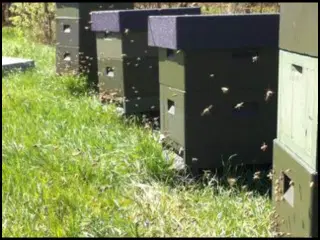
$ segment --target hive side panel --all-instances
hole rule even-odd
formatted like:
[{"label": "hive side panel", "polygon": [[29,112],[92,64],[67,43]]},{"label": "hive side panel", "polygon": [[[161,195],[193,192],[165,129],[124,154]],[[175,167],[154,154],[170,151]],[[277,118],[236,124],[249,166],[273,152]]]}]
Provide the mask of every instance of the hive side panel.
[{"label": "hive side panel", "polygon": [[279,104],[278,109],[279,113],[278,126],[278,139],[290,149],[306,161],[308,165],[314,168],[316,167],[317,142],[318,96],[318,73],[317,58],[313,58],[297,54],[284,51],[280,51],[279,80]]},{"label": "hive side panel", "polygon": [[274,149],[273,156],[274,162],[273,191],[272,198],[277,212],[279,216],[276,221],[278,222],[278,231],[294,237],[318,237],[318,213],[317,209],[318,199],[318,177],[316,173],[305,164],[304,164],[302,160],[289,149],[278,141],[274,140]]}]

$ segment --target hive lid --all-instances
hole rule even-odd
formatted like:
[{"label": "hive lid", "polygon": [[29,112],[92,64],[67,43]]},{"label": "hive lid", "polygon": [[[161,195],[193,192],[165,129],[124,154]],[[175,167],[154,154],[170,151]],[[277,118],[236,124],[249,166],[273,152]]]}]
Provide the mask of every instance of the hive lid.
[{"label": "hive lid", "polygon": [[173,16],[150,16],[148,23],[148,42],[149,46],[184,50],[189,49],[215,49],[224,48],[267,47],[278,47],[279,25],[279,14],[244,14],[242,15],[227,15]]},{"label": "hive lid", "polygon": [[202,10],[198,7],[193,7],[191,8],[175,8],[165,9],[129,10],[125,10],[103,11],[95,11],[91,13],[92,31],[101,32],[101,31],[120,32],[124,32],[126,28],[130,31],[148,31],[148,17],[152,15],[171,15],[194,14],[200,14]]},{"label": "hive lid", "polygon": [[31,68],[35,66],[35,65],[34,61],[30,59],[26,59],[9,57],[2,57],[2,71],[5,72],[17,69],[22,69]]}]

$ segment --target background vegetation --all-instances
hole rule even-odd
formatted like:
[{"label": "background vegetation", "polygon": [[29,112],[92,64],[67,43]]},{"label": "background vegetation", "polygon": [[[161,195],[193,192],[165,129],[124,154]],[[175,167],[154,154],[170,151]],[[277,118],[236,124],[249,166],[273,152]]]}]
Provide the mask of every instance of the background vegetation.
[{"label": "background vegetation", "polygon": [[[20,35],[23,34],[33,40],[42,43],[52,44],[55,43],[55,3],[46,3],[42,2],[36,3],[21,2],[19,3],[2,3],[2,25],[12,25],[16,27]],[[249,13],[264,13],[277,12],[279,11],[279,7],[278,3],[203,3],[191,3],[179,2],[175,3],[161,2],[146,2],[144,3],[135,3],[135,8],[141,9],[148,8],[166,8],[181,7],[200,6],[203,14],[226,14]]]}]

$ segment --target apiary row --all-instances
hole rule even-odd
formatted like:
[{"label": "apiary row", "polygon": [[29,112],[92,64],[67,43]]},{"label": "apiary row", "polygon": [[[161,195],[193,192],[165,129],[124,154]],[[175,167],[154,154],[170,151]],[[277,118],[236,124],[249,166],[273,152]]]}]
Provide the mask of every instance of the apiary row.
[{"label": "apiary row", "polygon": [[231,164],[261,164],[274,162],[274,189],[273,200],[281,219],[279,227],[281,232],[298,236],[317,236],[317,193],[317,143],[318,105],[317,58],[318,54],[317,13],[317,5],[307,3],[281,4],[281,14],[215,15],[201,15],[200,8],[156,9],[150,10],[120,10],[133,7],[123,3],[111,4],[113,11],[106,11],[110,6],[83,8],[97,11],[85,12],[79,3],[75,6],[61,7],[57,20],[58,37],[57,56],[57,71],[62,73],[66,66],[75,73],[84,72],[91,83],[97,84],[100,92],[115,94],[123,99],[123,107],[126,114],[136,114],[151,111],[160,111],[161,133],[192,172],[197,174],[206,169],[218,168],[232,155]]},{"label": "apiary row", "polygon": [[101,3],[97,2],[87,3],[72,3],[62,2],[56,4],[57,9],[56,14],[56,36],[57,40],[56,61],[56,69],[58,74],[67,74],[65,73],[77,74],[81,73],[87,75],[90,80],[90,83],[97,85],[98,81],[97,70],[98,72],[97,63],[96,38],[94,32],[91,31],[90,15],[90,11],[121,9],[133,9],[133,3]]}]

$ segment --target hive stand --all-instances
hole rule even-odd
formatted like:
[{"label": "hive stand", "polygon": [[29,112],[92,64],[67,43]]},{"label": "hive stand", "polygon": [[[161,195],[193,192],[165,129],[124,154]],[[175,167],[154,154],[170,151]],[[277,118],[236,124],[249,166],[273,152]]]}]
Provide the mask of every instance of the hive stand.
[{"label": "hive stand", "polygon": [[280,19],[279,83],[278,106],[278,123],[277,138],[274,142],[273,165],[274,172],[273,185],[273,202],[279,216],[278,229],[280,236],[307,237],[318,237],[318,165],[317,161],[318,151],[317,143],[318,139],[318,3],[281,3]]},{"label": "hive stand", "polygon": [[[277,105],[278,55],[277,47],[278,42],[279,14],[274,14],[246,15],[178,16],[155,16],[149,17],[148,44],[159,49],[160,112],[161,133],[167,136],[167,141],[183,159],[185,163],[194,174],[198,174],[203,170],[221,167],[226,159],[233,155],[231,164],[266,164],[271,163],[272,155],[272,140],[276,137]],[[271,90],[267,99],[266,94]]]},{"label": "hive stand", "polygon": [[29,59],[16,58],[8,57],[2,57],[2,75],[4,75],[10,72],[17,71],[17,70],[24,71],[27,69],[35,67],[35,64],[33,60]]},{"label": "hive stand", "polygon": [[97,68],[96,43],[94,33],[90,31],[91,26],[90,21],[90,12],[95,10],[126,9],[133,9],[133,3],[101,3],[97,2],[89,3],[68,3],[62,2],[60,3],[56,3],[57,10],[56,25],[57,40],[56,57],[56,72],[59,74],[77,74],[81,73],[88,77],[88,82],[93,85],[97,85]]},{"label": "hive stand", "polygon": [[99,87],[100,91],[108,94],[116,93],[118,97],[124,97],[123,106],[125,114],[134,114],[159,110],[159,91],[158,68],[158,52],[156,48],[148,47],[148,17],[152,15],[171,15],[194,14],[201,14],[200,8],[172,8],[174,9],[130,10],[104,11],[93,12],[91,16],[92,26],[92,31],[96,32],[99,82]]}]

